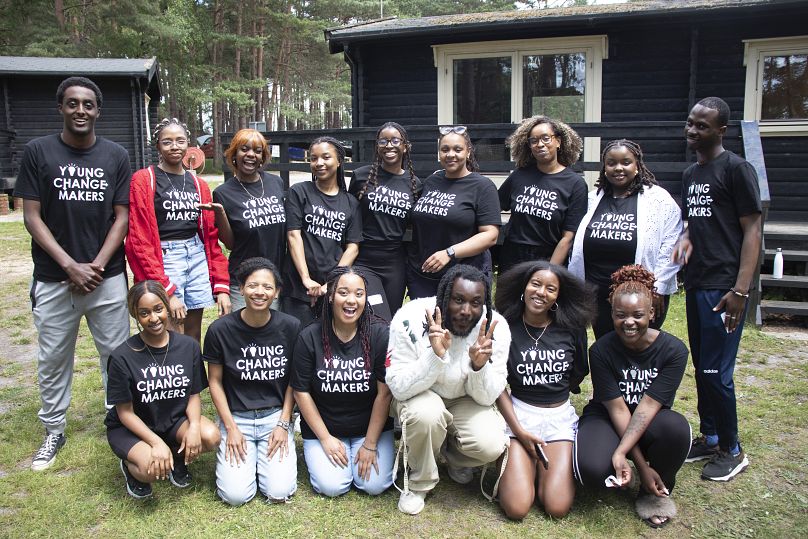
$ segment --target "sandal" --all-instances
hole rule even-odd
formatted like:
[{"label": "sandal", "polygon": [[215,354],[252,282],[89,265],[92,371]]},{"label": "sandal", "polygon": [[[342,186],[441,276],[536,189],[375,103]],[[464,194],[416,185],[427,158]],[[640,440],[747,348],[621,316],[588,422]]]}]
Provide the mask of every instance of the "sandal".
[{"label": "sandal", "polygon": [[[639,517],[650,527],[656,529],[665,527],[677,513],[677,509],[673,500],[669,497],[660,497],[649,493],[641,492],[635,502],[635,509]],[[651,519],[655,517],[666,520],[656,523]]]}]

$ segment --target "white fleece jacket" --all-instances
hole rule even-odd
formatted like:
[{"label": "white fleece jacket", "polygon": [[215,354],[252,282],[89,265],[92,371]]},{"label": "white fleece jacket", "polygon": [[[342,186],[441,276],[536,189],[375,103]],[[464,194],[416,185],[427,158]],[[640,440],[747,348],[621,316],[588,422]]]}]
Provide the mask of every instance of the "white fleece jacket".
[{"label": "white fleece jacket", "polygon": [[394,397],[400,401],[409,399],[428,389],[447,399],[456,398],[467,395],[483,406],[492,405],[505,388],[507,376],[507,361],[511,337],[508,324],[500,314],[494,312],[493,316],[498,322],[494,330],[494,340],[491,360],[478,371],[472,369],[468,351],[478,337],[480,326],[486,315],[484,308],[483,316],[467,337],[452,336],[452,343],[442,359],[433,352],[425,327],[427,311],[434,312],[435,297],[413,300],[402,307],[395,315],[391,323],[388,350],[389,363],[386,372],[386,382]]}]

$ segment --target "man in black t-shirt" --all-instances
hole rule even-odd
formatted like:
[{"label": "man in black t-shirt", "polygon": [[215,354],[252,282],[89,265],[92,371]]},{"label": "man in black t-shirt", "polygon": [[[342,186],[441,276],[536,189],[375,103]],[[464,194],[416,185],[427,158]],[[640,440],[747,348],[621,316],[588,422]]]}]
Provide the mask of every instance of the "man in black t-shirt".
[{"label": "man in black t-shirt", "polygon": [[38,376],[41,404],[39,416],[46,429],[46,436],[31,464],[32,470],[44,470],[52,465],[59,450],[65,443],[66,412],[70,401],[75,346],[80,320],[85,316],[100,356],[103,383],[106,388],[106,366],[110,352],[129,336],[129,324],[125,299],[127,289],[123,248],[123,240],[127,230],[130,171],[128,153],[121,146],[95,135],[94,127],[102,102],[101,92],[93,82],[83,77],[70,77],[62,82],[57,91],[57,109],[64,119],[63,132],[31,140],[25,147],[13,196],[23,198],[24,224],[32,237],[33,279],[30,293],[34,320],[39,335]]},{"label": "man in black t-shirt", "polygon": [[724,149],[722,144],[729,116],[729,106],[720,98],[708,96],[690,110],[685,129],[688,147],[696,152],[697,161],[683,172],[682,207],[688,226],[674,252],[674,260],[685,263],[685,279],[688,332],[696,379],[701,436],[693,440],[688,461],[710,459],[702,471],[702,478],[718,481],[728,481],[748,466],[748,460],[739,443],[733,373],[749,295],[761,246],[761,205],[757,175],[753,167],[742,158]]}]

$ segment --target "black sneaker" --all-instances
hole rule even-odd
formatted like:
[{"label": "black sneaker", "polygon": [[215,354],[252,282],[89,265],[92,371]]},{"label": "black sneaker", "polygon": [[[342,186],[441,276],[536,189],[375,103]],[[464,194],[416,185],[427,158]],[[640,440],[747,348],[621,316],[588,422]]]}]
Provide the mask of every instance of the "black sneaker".
[{"label": "black sneaker", "polygon": [[57,453],[66,444],[66,438],[64,434],[57,434],[47,433],[43,442],[32,460],[31,467],[32,471],[40,471],[51,467],[55,460]]},{"label": "black sneaker", "polygon": [[746,468],[749,463],[748,459],[742,449],[741,449],[738,455],[733,456],[729,451],[718,450],[711,460],[705,465],[702,471],[702,478],[714,481],[729,481]]},{"label": "black sneaker", "polygon": [[169,471],[169,479],[173,485],[179,488],[186,488],[190,486],[192,481],[192,475],[190,474],[182,456],[174,455],[174,467],[170,473]]},{"label": "black sneaker", "polygon": [[142,499],[150,497],[153,493],[151,484],[141,482],[134,477],[130,472],[127,466],[123,460],[120,460],[120,467],[125,479],[126,490],[129,495],[136,499]]},{"label": "black sneaker", "polygon": [[718,445],[707,445],[706,436],[702,435],[692,440],[691,446],[685,462],[694,462],[711,458],[718,452]]}]

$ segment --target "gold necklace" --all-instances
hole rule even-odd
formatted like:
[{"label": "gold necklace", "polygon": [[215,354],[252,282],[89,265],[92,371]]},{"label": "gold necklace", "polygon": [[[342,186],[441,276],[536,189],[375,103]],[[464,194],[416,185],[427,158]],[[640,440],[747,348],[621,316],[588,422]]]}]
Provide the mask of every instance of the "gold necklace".
[{"label": "gold necklace", "polygon": [[[141,340],[143,341],[145,348],[151,358],[153,363],[156,365],[156,360],[154,356],[151,351],[151,347],[144,341],[141,335]],[[170,347],[170,333],[164,357],[162,363],[158,366],[163,367],[167,358]]]},{"label": "gold necklace", "polygon": [[552,321],[548,322],[548,323],[543,329],[540,335],[535,339],[528,329],[524,318],[522,318],[523,326],[526,332],[530,339],[534,341],[534,346],[537,347],[540,340],[552,322]]},{"label": "gold necklace", "polygon": [[[247,190],[245,183],[238,176],[238,174],[235,174],[234,177],[245,192],[252,200],[256,200],[263,199],[265,194],[265,186],[262,178],[259,173],[259,176],[257,183],[261,184],[261,194],[259,198],[255,196]],[[257,182],[247,182],[250,183],[255,183]]]}]

